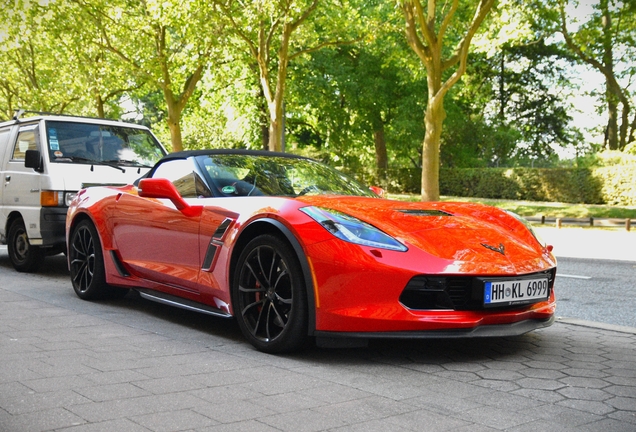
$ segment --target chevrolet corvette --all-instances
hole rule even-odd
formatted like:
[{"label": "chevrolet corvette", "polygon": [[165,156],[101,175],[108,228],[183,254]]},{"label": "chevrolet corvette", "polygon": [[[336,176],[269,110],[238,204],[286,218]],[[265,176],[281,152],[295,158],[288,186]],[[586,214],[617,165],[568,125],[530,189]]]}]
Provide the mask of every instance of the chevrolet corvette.
[{"label": "chevrolet corvette", "polygon": [[436,202],[403,202],[383,198],[334,169],[308,158],[271,152],[228,150],[198,150],[173,153],[162,158],[146,175],[129,186],[95,186],[82,189],[71,204],[66,221],[68,263],[72,284],[78,297],[87,300],[122,296],[135,289],[143,298],[194,311],[235,319],[246,339],[258,350],[271,353],[294,352],[313,342],[320,346],[356,344],[375,338],[436,338],[514,336],[553,324],[556,303],[554,289],[556,262],[550,247],[537,238],[530,225],[515,214],[493,207],[472,203]]}]

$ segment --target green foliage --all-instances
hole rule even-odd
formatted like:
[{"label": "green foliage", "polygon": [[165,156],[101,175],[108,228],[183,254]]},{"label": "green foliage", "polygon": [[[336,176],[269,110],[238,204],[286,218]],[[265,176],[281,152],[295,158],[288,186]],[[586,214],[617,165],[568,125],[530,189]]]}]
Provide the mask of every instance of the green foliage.
[{"label": "green foliage", "polygon": [[[595,168],[481,168],[440,169],[440,190],[442,195],[496,199],[618,205],[636,205],[636,190],[634,186],[636,178],[636,165]],[[390,192],[399,192],[417,193],[419,186],[413,180],[418,178],[419,170],[406,169],[392,172],[391,178],[400,180],[393,183]]]},{"label": "green foliage", "polygon": [[[482,163],[462,166],[513,166],[517,165],[540,166],[554,163],[559,148],[576,148],[580,154],[586,149],[580,131],[571,126],[571,107],[564,97],[571,87],[571,78],[567,70],[573,61],[571,55],[556,44],[547,44],[544,39],[511,38],[498,45],[490,46],[490,52],[472,53],[472,60],[456,99],[461,100],[462,112],[469,116],[471,122],[482,124],[475,131],[477,136],[486,133],[480,141],[480,151],[476,152],[483,159]],[[456,156],[457,151],[453,151],[451,156]],[[467,141],[459,140],[460,145]]]},{"label": "green foliage", "polygon": [[[242,38],[220,17],[219,4],[231,7],[237,28],[257,41],[259,24],[284,11],[284,3],[265,0],[256,2],[188,0],[183,1],[77,0],[33,1],[13,0],[0,13],[0,121],[9,118],[17,108],[126,119],[146,124],[171,148],[170,121],[180,120],[184,148],[263,148],[271,113],[265,100],[257,61]],[[420,190],[424,121],[428,90],[426,72],[404,36],[404,16],[397,4],[378,0],[322,0],[293,33],[289,47],[290,60],[284,92],[285,150],[318,158],[369,183],[380,184],[392,190]],[[599,153],[571,127],[571,107],[565,101],[572,81],[566,70],[574,54],[549,36],[559,29],[558,0],[534,1],[501,0],[474,39],[465,75],[448,93],[444,104],[446,116],[440,144],[441,168],[532,167],[566,166],[591,169],[602,184],[598,193],[604,201],[617,201],[626,188],[604,185],[630,183],[611,170],[606,173],[596,170],[632,163],[636,145],[628,144],[622,153]],[[624,83],[634,81],[636,60],[634,34],[636,10],[632,2],[610,2],[617,46],[616,75]],[[441,52],[446,58],[452,53],[474,11],[475,3],[461,0]],[[525,174],[511,184],[470,177],[488,190],[528,186],[528,194],[540,195],[553,188],[550,182]],[[587,51],[602,52],[598,13],[573,36]],[[274,85],[281,42],[273,30],[268,40],[270,83]],[[579,156],[571,162],[558,161],[557,150],[566,146]],[[310,0],[293,0],[295,17],[314,3]],[[451,3],[436,2],[435,29],[440,30],[442,9]],[[380,154],[383,144],[386,152],[389,177],[383,178]],[[580,194],[594,196],[588,184]],[[634,86],[624,86],[632,100]],[[633,123],[633,108],[628,119]]]},{"label": "green foliage", "polygon": [[14,7],[0,7],[0,87],[0,121],[10,118],[15,110],[20,109],[60,113],[91,114],[89,107],[92,103],[91,84],[81,68],[82,64],[77,56],[78,47],[82,46],[82,37],[64,30],[73,21],[67,7],[55,4],[48,9],[35,2],[15,2]]},{"label": "green foliage", "polygon": [[[511,200],[447,196],[443,196],[440,201],[469,202],[476,202],[508,210],[524,217],[543,216],[547,218],[599,218],[636,219],[636,208],[627,206],[578,204]],[[422,198],[418,195],[402,194],[389,194],[389,198],[406,201],[417,202]]]},{"label": "green foliage", "polygon": [[358,42],[321,49],[301,58],[291,67],[287,115],[287,148],[295,152],[309,152],[334,165],[365,176],[375,176],[376,170],[374,134],[381,132],[384,136],[389,160],[412,165],[411,159],[418,161],[424,132],[421,114],[425,107],[426,84],[416,60],[411,55],[402,32],[402,19],[389,4],[380,2],[372,7],[368,3],[360,11],[361,17],[368,25],[368,30]]},{"label": "green foliage", "polygon": [[624,166],[636,166],[636,153],[630,153],[630,149],[636,149],[636,145],[627,148],[624,152],[613,150],[606,150],[586,155],[577,159],[576,162],[577,166],[582,167],[601,167]]}]

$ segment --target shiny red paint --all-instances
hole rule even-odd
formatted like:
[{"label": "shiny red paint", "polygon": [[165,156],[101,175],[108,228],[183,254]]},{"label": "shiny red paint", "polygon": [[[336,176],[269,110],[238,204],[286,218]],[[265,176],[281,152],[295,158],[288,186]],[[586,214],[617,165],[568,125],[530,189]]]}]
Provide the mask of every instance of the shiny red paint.
[{"label": "shiny red paint", "polygon": [[[313,283],[314,324],[307,332],[364,333],[418,332],[513,324],[527,320],[548,320],[554,316],[556,304],[553,290],[548,301],[518,308],[464,311],[444,310],[409,310],[399,302],[400,295],[411,278],[418,275],[519,276],[555,268],[556,262],[549,246],[542,245],[521,222],[499,209],[467,203],[409,203],[366,197],[306,196],[295,198],[273,197],[235,197],[160,199],[149,184],[140,186],[147,196],[142,198],[137,187],[99,187],[81,191],[68,213],[67,234],[81,218],[90,218],[97,228],[103,248],[107,282],[115,286],[147,288],[216,307],[233,315],[231,295],[232,262],[241,251],[237,245],[246,227],[258,220],[273,220],[284,226],[300,245],[311,272],[309,278]],[[363,246],[339,240],[299,209],[311,205],[337,210],[367,222],[408,246],[408,251],[402,252]],[[214,238],[217,229],[228,218],[230,226],[219,239]],[[488,249],[482,245],[505,245],[505,254]],[[204,262],[211,249],[216,251],[207,269]],[[419,215],[417,211],[440,211],[448,214]],[[122,263],[127,274],[119,272],[113,256]]]}]

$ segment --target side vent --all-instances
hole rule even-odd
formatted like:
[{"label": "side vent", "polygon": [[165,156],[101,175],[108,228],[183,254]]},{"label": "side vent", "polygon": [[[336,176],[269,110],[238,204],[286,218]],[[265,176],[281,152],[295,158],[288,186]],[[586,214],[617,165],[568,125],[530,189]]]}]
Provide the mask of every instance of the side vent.
[{"label": "side vent", "polygon": [[116,268],[121,277],[129,277],[130,275],[125,268],[123,264],[117,255],[115,250],[111,250],[110,253],[111,257]]},{"label": "side vent", "polygon": [[218,250],[223,244],[223,239],[228,229],[231,225],[233,221],[231,218],[226,218],[217,228],[211,239],[207,249],[205,257],[202,266],[202,271],[212,271],[214,267],[215,258],[216,258]]}]

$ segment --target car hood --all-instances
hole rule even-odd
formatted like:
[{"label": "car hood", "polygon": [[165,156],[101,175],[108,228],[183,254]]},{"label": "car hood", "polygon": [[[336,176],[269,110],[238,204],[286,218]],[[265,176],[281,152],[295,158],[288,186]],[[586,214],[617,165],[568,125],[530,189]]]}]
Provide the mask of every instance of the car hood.
[{"label": "car hood", "polygon": [[508,271],[515,267],[514,272],[536,271],[537,266],[546,268],[555,265],[554,259],[533,233],[514,217],[497,208],[471,203],[423,202],[415,203],[373,198],[316,196],[314,197],[303,197],[302,201],[308,204],[339,211],[355,217],[372,225],[397,239],[410,248],[414,247],[434,256],[459,263],[471,263],[488,262],[489,266],[497,266]]}]

